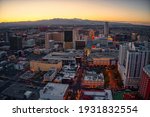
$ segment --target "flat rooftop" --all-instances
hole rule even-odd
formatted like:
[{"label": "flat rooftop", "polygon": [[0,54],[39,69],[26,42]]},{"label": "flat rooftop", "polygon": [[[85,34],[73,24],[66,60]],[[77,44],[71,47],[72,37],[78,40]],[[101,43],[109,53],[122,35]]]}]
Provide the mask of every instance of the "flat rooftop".
[{"label": "flat rooftop", "polygon": [[65,59],[70,59],[74,60],[75,58],[75,56],[82,56],[83,52],[81,51],[67,51],[65,52],[53,52],[49,54],[48,54],[42,58],[45,59],[51,59],[49,60],[56,59],[62,60]]},{"label": "flat rooftop", "polygon": [[75,77],[75,73],[70,73],[66,72],[68,73],[64,73],[64,75],[63,79],[73,79]]},{"label": "flat rooftop", "polygon": [[64,72],[68,72],[75,73],[76,71],[76,66],[64,65],[62,69],[63,69]]},{"label": "flat rooftop", "polygon": [[45,72],[44,76],[50,76],[58,69],[51,69],[46,73]]},{"label": "flat rooftop", "polygon": [[104,81],[104,76],[101,72],[101,74],[96,74],[95,72],[93,73],[86,73],[85,78],[84,76],[84,80],[93,81]]},{"label": "flat rooftop", "polygon": [[18,83],[14,83],[16,84],[13,84],[7,88],[2,92],[2,95],[4,95],[14,99],[26,99],[24,97],[26,92],[28,91],[32,91],[35,95],[36,96],[29,99],[38,99],[38,93],[37,89],[35,89],[29,86],[22,84]]},{"label": "flat rooftop", "polygon": [[32,62],[44,63],[53,64],[57,64],[62,61],[58,60],[54,60],[46,61],[33,61],[35,60],[31,61]]},{"label": "flat rooftop", "polygon": [[31,72],[31,71],[27,71],[19,77],[22,79],[26,79],[26,80],[31,78],[36,74]]},{"label": "flat rooftop", "polygon": [[70,61],[70,59],[74,60],[74,56],[69,54],[64,54],[60,55],[62,54],[55,55],[49,54],[45,56],[41,59],[45,59],[48,60],[46,59],[51,60],[60,60],[69,59]]},{"label": "flat rooftop", "polygon": [[48,83],[41,91],[40,89],[40,93],[42,93],[42,95],[46,95],[43,97],[46,98],[46,96],[64,96],[65,93],[69,86],[70,85],[64,84],[52,83]]},{"label": "flat rooftop", "polygon": [[113,98],[112,99],[112,94],[111,90],[106,90],[102,91],[84,91],[84,95],[89,96],[95,97],[94,98],[94,100],[112,100]]},{"label": "flat rooftop", "polygon": [[119,51],[115,51],[111,52],[92,52],[89,56],[89,57],[96,58],[118,58],[119,54]]}]

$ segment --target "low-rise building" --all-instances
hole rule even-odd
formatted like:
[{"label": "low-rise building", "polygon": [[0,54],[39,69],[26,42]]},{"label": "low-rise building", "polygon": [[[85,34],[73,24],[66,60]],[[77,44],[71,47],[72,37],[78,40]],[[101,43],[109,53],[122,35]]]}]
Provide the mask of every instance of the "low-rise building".
[{"label": "low-rise building", "polygon": [[114,99],[112,98],[112,94],[111,90],[106,90],[98,91],[84,90],[83,89],[81,99],[86,100],[110,100]]},{"label": "low-rise building", "polygon": [[66,52],[55,52],[51,53],[43,57],[43,58],[41,59],[50,61],[53,60],[58,60],[62,61],[63,64],[67,64],[70,63],[75,62],[75,54],[74,53]]},{"label": "low-rise building", "polygon": [[71,83],[71,82],[74,78],[75,77],[75,73],[71,73],[67,72],[68,73],[64,73],[64,75],[62,79],[62,83],[67,84]]},{"label": "low-rise building", "polygon": [[77,57],[82,57],[83,53],[84,52],[80,50],[69,49],[67,50],[63,51],[65,52],[53,52],[48,54],[41,59],[46,60],[61,60],[63,64],[77,63],[76,62],[76,57],[79,56]]},{"label": "low-rise building", "polygon": [[64,65],[61,71],[57,74],[55,80],[54,78],[54,82],[67,84],[72,83],[70,82],[74,79],[76,72],[76,67],[74,66],[68,65]]},{"label": "low-rise building", "polygon": [[40,99],[45,100],[61,100],[65,99],[68,89],[69,85],[65,84],[52,83],[48,83],[41,91],[40,89]]},{"label": "low-rise building", "polygon": [[100,87],[103,88],[104,86],[104,75],[102,74],[103,73],[97,74],[94,72],[87,72],[82,82],[82,86],[88,88],[96,88]]},{"label": "low-rise building", "polygon": [[44,81],[52,81],[55,77],[57,73],[57,69],[56,68],[52,68],[45,74],[44,75]]},{"label": "low-rise building", "polygon": [[62,61],[54,60],[50,60],[52,61],[30,61],[30,69],[33,71],[49,71],[50,68],[56,68],[58,72],[62,67]]},{"label": "low-rise building", "polygon": [[88,65],[91,66],[105,66],[103,65],[107,66],[112,65],[117,65],[118,59],[118,51],[102,51],[98,50],[100,51],[93,51],[88,57]]},{"label": "low-rise building", "polygon": [[25,73],[20,76],[20,78],[24,80],[28,80],[32,78],[32,77],[36,74],[30,71],[26,71]]}]

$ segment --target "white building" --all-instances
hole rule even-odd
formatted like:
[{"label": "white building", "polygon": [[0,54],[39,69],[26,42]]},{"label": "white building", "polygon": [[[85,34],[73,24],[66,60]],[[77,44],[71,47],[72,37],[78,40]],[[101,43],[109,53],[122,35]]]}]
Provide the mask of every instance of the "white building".
[{"label": "white building", "polygon": [[143,43],[129,43],[128,46],[121,46],[120,49],[119,60],[118,69],[121,75],[125,86],[134,87],[138,87],[139,85],[139,83],[143,67],[149,63],[150,50],[148,48],[147,49]]},{"label": "white building", "polygon": [[44,81],[52,81],[55,77],[57,73],[57,69],[56,68],[52,68],[45,74],[44,75]]},{"label": "white building", "polygon": [[127,53],[128,46],[126,45],[120,45],[119,50],[119,64],[122,65],[125,63],[125,60]]},{"label": "white building", "polygon": [[65,98],[69,85],[65,84],[52,83],[48,83],[41,91],[40,89],[40,99],[47,100],[63,100]]},{"label": "white building", "polygon": [[92,97],[93,100],[112,100],[113,98],[112,99],[112,94],[111,90],[104,90],[102,91],[83,91],[83,96],[88,96]]},{"label": "white building", "polygon": [[126,77],[125,81],[125,85],[128,86],[138,86],[139,84],[140,79],[143,67],[148,64],[148,57],[150,53],[147,51],[132,51],[130,50],[128,51],[127,52],[126,66],[125,73]]}]

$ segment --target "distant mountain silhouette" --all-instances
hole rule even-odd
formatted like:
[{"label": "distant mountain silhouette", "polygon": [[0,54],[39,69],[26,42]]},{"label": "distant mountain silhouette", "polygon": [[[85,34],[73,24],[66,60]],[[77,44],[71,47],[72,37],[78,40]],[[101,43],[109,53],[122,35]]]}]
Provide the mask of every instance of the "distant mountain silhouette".
[{"label": "distant mountain silhouette", "polygon": [[[88,20],[76,19],[78,18],[70,19],[66,19],[56,18],[54,19],[44,20],[32,21],[28,21],[14,22],[10,22],[6,23],[4,22],[0,23],[0,27],[4,27],[15,26],[28,26],[32,25],[30,26],[43,25],[103,25],[104,23],[104,21],[98,21]],[[110,22],[110,25],[132,25],[128,23],[122,23]]]}]

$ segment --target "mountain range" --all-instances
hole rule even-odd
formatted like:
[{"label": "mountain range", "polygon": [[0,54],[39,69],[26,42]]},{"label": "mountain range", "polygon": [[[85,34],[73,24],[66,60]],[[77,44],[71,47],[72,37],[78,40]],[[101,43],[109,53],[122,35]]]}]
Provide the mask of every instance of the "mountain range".
[{"label": "mountain range", "polygon": [[[12,26],[10,27],[17,26],[42,26],[57,25],[103,25],[104,23],[104,21],[100,21],[88,20],[84,20],[75,18],[73,19],[69,19],[55,18],[56,19],[43,20],[33,21],[29,21],[13,22],[6,22],[6,23],[4,22],[0,23],[0,27],[7,27]],[[110,25],[126,25],[124,26],[128,25],[132,25],[133,24],[118,22],[110,22]]]}]

